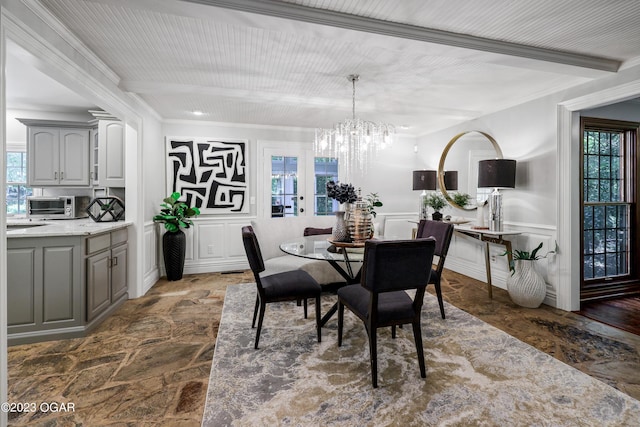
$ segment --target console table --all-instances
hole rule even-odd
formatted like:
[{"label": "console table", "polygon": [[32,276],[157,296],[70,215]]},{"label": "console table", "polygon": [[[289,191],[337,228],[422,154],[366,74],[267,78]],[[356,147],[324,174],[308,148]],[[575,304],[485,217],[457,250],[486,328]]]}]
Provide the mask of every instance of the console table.
[{"label": "console table", "polygon": [[490,261],[489,244],[492,243],[504,246],[506,250],[508,266],[513,262],[511,241],[506,239],[507,238],[521,234],[521,232],[515,231],[509,231],[505,230],[501,231],[491,231],[487,229],[475,229],[469,226],[460,225],[456,225],[453,232],[463,237],[479,243],[484,247],[488,294],[490,299],[492,296],[492,285]]}]

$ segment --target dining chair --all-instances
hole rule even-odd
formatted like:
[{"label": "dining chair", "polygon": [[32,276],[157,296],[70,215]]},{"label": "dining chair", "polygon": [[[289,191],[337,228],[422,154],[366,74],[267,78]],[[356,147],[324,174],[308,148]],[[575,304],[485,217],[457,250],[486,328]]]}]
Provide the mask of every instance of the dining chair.
[{"label": "dining chair", "polygon": [[[351,285],[338,289],[338,346],[342,346],[342,341],[345,306],[364,322],[369,339],[372,386],[377,389],[377,328],[407,324],[412,324],[421,377],[426,377],[421,327],[421,310],[425,291],[429,278],[436,242],[432,239],[392,240],[391,241],[375,240],[366,241],[360,284]],[[413,300],[405,290],[415,289]]]},{"label": "dining chair", "polygon": [[307,318],[307,298],[315,298],[317,340],[321,343],[321,323],[320,306],[321,286],[307,272],[298,269],[269,275],[263,277],[259,276],[265,269],[264,263],[257,238],[251,226],[242,226],[242,238],[246,254],[255,279],[258,293],[257,294],[252,323],[252,328],[256,327],[256,318],[258,318],[258,324],[254,348],[257,350],[267,303],[304,300],[304,317]]},{"label": "dining chair", "polygon": [[434,284],[439,305],[442,319],[445,319],[445,313],[441,288],[441,279],[446,257],[448,252],[454,229],[454,225],[443,221],[424,220],[420,220],[415,238],[425,238],[432,237],[436,240],[435,255],[438,256],[438,262],[435,269],[432,269],[429,281],[429,284]]}]

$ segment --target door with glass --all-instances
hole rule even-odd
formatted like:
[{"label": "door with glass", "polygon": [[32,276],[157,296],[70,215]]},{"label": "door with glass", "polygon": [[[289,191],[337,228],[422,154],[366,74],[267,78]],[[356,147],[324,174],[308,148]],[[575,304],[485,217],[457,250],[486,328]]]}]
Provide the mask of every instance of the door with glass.
[{"label": "door with glass", "polygon": [[261,189],[263,193],[261,199],[264,205],[263,216],[272,217],[284,217],[312,215],[331,215],[336,208],[333,200],[328,199],[326,195],[326,182],[338,179],[338,164],[337,159],[324,157],[315,157],[313,150],[301,147],[296,144],[284,144],[280,147],[271,147],[263,149],[263,177]]}]

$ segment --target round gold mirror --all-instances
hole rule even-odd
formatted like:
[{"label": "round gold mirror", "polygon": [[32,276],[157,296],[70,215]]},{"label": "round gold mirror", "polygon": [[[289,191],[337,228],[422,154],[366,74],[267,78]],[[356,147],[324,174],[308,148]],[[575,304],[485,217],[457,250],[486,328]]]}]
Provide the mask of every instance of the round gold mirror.
[{"label": "round gold mirror", "polygon": [[[485,132],[477,131],[465,131],[453,137],[446,146],[440,158],[438,170],[438,181],[442,194],[449,204],[456,208],[469,211],[477,209],[477,202],[481,203],[487,200],[491,189],[478,188],[477,184],[478,174],[478,164],[479,160],[496,159],[502,159],[503,155],[501,149],[495,139]],[[455,200],[465,194],[469,195],[469,203],[463,206]],[[445,179],[448,170],[451,176],[455,170],[458,179]],[[451,184],[455,182],[456,188],[451,188]]]}]

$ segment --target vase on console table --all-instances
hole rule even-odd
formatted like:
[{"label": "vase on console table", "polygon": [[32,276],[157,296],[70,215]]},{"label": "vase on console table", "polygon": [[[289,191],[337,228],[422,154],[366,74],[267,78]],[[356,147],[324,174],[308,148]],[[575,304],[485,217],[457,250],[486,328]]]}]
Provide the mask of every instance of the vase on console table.
[{"label": "vase on console table", "polygon": [[350,241],[349,231],[346,220],[349,213],[350,208],[350,204],[346,203],[340,204],[340,210],[335,212],[336,219],[336,223],[332,229],[332,240],[339,242],[346,242]]}]

